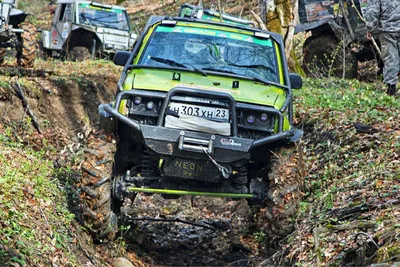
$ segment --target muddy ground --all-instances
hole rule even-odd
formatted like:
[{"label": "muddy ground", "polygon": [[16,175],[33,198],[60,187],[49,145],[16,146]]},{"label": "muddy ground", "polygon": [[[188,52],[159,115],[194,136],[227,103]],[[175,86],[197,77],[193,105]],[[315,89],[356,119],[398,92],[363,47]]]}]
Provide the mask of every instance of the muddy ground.
[{"label": "muddy ground", "polygon": [[[198,197],[183,197],[179,199],[165,199],[159,195],[151,195],[139,194],[135,200],[134,205],[125,205],[123,209],[129,216],[121,216],[119,237],[114,243],[91,245],[90,237],[75,225],[74,230],[79,242],[76,252],[81,263],[99,266],[111,264],[113,258],[124,255],[137,265],[198,266],[249,266],[261,261],[269,252],[265,250],[267,243],[267,235],[256,228],[255,211],[251,209],[245,200],[236,201],[229,199]],[[75,63],[54,62],[50,64],[41,62],[37,69],[18,69],[11,65],[1,68],[1,80],[10,86],[2,86],[0,92],[0,114],[2,124],[13,126],[27,143],[35,143],[38,150],[45,140],[58,150],[51,155],[56,167],[77,166],[79,157],[74,158],[75,162],[71,162],[71,156],[78,152],[84,145],[85,135],[98,127],[98,104],[113,101],[119,70],[108,64],[103,71],[84,73],[79,72],[80,65],[70,65]],[[75,214],[78,222],[80,218],[76,193],[68,191],[70,211]],[[30,118],[15,90],[20,85],[29,108],[34,116]],[[20,130],[27,127],[31,128],[32,136],[24,138],[24,133]],[[66,182],[71,173],[59,176],[61,182]],[[41,135],[33,127],[33,120],[37,121]],[[72,176],[80,174],[75,172]],[[78,253],[80,247],[82,251]]]}]

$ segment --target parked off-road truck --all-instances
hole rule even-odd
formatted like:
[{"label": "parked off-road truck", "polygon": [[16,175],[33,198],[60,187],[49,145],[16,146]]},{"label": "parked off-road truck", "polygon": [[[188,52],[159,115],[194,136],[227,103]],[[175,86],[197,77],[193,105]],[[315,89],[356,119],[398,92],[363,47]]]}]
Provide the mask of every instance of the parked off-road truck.
[{"label": "parked off-road truck", "polygon": [[36,33],[36,28],[32,25],[25,22],[26,18],[29,14],[15,8],[15,0],[1,0],[0,3],[0,64],[3,64],[6,54],[6,49],[11,48],[16,49],[17,66],[28,67],[32,67],[36,56],[36,43],[35,39]]},{"label": "parked off-road truck", "polygon": [[[331,1],[309,0],[300,0],[299,5],[299,14],[300,22],[296,27],[295,32],[311,32],[311,36],[307,38],[303,46],[303,50],[304,58],[303,62],[306,70],[309,73],[319,72],[326,75],[329,71],[336,76],[342,77],[343,71],[343,63],[345,63],[345,77],[350,78],[357,78],[357,71],[358,61],[364,61],[376,58],[380,61],[379,56],[373,46],[371,41],[366,38],[367,29],[362,19],[366,6],[366,0],[337,0]],[[345,47],[344,52],[342,47]]]},{"label": "parked off-road truck", "polygon": [[[190,18],[194,18],[213,21],[216,22],[221,22],[221,17],[219,12],[213,9],[205,9],[201,6],[202,5],[198,6],[187,4],[182,4],[179,13],[179,17]],[[255,27],[255,26],[254,22],[229,15],[225,14],[222,14],[222,22],[230,24],[245,26]]]},{"label": "parked off-road truck", "polygon": [[292,224],[289,218],[296,210],[303,178],[301,150],[296,145],[303,133],[293,127],[293,102],[292,88],[301,88],[302,81],[299,75],[288,73],[282,38],[279,34],[268,32],[255,28],[188,18],[151,17],[132,52],[118,52],[114,58],[114,63],[124,67],[118,86],[115,102],[100,105],[101,125],[110,125],[114,136],[103,133],[94,134],[89,137],[84,161],[82,165],[81,198],[83,205],[85,223],[96,240],[104,241],[113,238],[117,228],[117,216],[121,203],[126,199],[133,200],[138,192],[158,193],[164,196],[197,195],[248,199],[250,204],[265,208],[266,216],[271,220],[273,229],[280,233],[290,231]]},{"label": "parked off-road truck", "polygon": [[42,33],[42,40],[43,54],[46,56],[54,56],[63,58],[67,57],[73,60],[81,60],[89,58],[108,57],[112,57],[117,51],[124,50],[131,50],[137,37],[132,31],[127,13],[125,8],[119,6],[102,4],[90,1],[70,0],[58,0],[54,14],[51,29],[48,31],[44,30]]}]

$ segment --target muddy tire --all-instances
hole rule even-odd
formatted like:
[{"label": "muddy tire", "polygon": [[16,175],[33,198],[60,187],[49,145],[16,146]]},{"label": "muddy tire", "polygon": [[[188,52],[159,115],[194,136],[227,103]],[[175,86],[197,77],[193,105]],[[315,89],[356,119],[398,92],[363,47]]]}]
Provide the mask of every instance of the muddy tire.
[{"label": "muddy tire", "polygon": [[43,60],[47,60],[51,58],[52,58],[52,50],[51,50],[44,48],[43,43],[41,42],[38,44],[37,57],[43,59]]},{"label": "muddy tire", "polygon": [[282,147],[277,151],[272,154],[270,171],[268,174],[268,178],[269,182],[266,208],[260,210],[263,214],[260,215],[261,219],[267,219],[271,224],[271,229],[276,236],[283,237],[294,231],[294,223],[292,220],[293,215],[297,213],[299,204],[301,199],[301,188],[302,190],[305,175],[303,158],[301,146],[292,144]]},{"label": "muddy tire", "polygon": [[350,49],[346,48],[345,53],[345,57],[343,57],[343,52],[338,40],[334,36],[328,35],[323,35],[321,36],[308,38],[304,44],[303,49],[303,62],[304,68],[307,74],[313,77],[318,77],[322,76],[325,77],[330,76],[343,77],[343,60],[345,60],[345,78],[352,79],[357,77],[358,67],[358,63],[354,53],[351,52]]},{"label": "muddy tire", "polygon": [[68,53],[68,60],[75,61],[82,61],[87,60],[91,58],[91,55],[87,47],[79,46],[75,46],[77,47],[73,47]]},{"label": "muddy tire", "polygon": [[113,240],[118,230],[117,217],[112,210],[112,188],[113,158],[115,150],[115,145],[111,136],[98,133],[89,135],[83,161],[81,167],[81,171],[82,175],[81,180],[78,186],[80,189],[80,199],[82,208],[83,216],[82,220],[95,241],[103,243]]},{"label": "muddy tire", "polygon": [[0,65],[4,63],[5,58],[6,54],[6,49],[4,48],[0,48]]},{"label": "muddy tire", "polygon": [[37,43],[38,32],[35,26],[29,23],[24,22],[20,24],[19,23],[19,27],[23,29],[28,32],[35,42]]},{"label": "muddy tire", "polygon": [[20,45],[18,49],[17,50],[17,62],[18,66],[25,67],[33,67],[34,61],[36,57],[36,52],[37,48],[36,37],[37,34],[36,29],[33,25],[27,23],[23,23],[19,25],[19,28],[23,29],[24,31],[19,37]]}]

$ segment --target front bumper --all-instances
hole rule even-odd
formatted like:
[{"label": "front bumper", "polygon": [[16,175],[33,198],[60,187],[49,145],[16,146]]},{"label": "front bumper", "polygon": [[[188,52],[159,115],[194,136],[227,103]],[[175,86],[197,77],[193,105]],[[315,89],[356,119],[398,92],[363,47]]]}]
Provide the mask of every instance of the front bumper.
[{"label": "front bumper", "polygon": [[114,54],[119,51],[125,51],[130,49],[127,45],[123,44],[113,43],[105,43],[103,46],[103,52],[106,53],[110,53]]},{"label": "front bumper", "polygon": [[[283,115],[281,111],[270,107],[256,107],[260,111],[264,111],[274,115],[277,119],[277,132],[268,136],[255,140],[238,137],[238,125],[236,112],[236,108],[247,109],[254,109],[255,105],[236,103],[232,96],[224,93],[207,91],[181,87],[175,87],[166,93],[141,90],[135,90],[123,91],[118,94],[115,103],[113,107],[107,104],[102,104],[101,108],[123,123],[131,127],[136,131],[142,134],[145,144],[152,150],[161,155],[168,156],[176,156],[202,159],[207,160],[207,153],[217,160],[223,163],[228,163],[247,158],[251,149],[275,142],[282,141],[295,141],[300,138],[302,134],[299,130],[294,129],[283,131]],[[163,127],[167,109],[172,97],[180,94],[192,95],[198,97],[206,97],[214,99],[223,99],[229,103],[232,121],[231,124],[231,135],[230,137],[183,130],[172,129]],[[155,126],[137,123],[137,121],[122,114],[118,110],[122,101],[136,96],[147,97],[155,97],[163,99],[163,104],[160,111],[158,120]]]}]

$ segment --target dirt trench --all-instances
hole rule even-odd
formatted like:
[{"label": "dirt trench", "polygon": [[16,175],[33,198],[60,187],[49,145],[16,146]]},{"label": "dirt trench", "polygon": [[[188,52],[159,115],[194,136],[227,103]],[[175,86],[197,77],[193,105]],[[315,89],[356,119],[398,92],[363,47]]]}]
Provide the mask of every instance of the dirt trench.
[{"label": "dirt trench", "polygon": [[[65,137],[72,137],[81,131],[86,127],[96,127],[99,121],[97,109],[99,104],[112,101],[116,89],[117,77],[89,76],[78,76],[70,77],[54,75],[45,71],[30,71],[22,70],[16,73],[15,68],[10,67],[9,77],[7,82],[8,86],[3,87],[0,92],[0,114],[4,121],[19,123],[28,118],[27,117],[25,110],[14,91],[19,83],[26,99],[42,130],[50,129],[55,130],[60,130]],[[2,69],[1,73],[7,73],[7,67]]]},{"label": "dirt trench", "polygon": [[[121,218],[119,237],[115,243],[91,246],[89,243],[84,245],[86,251],[92,251],[109,258],[120,256],[123,250],[124,255],[137,265],[176,266],[251,266],[272,251],[266,251],[268,237],[256,228],[254,214],[245,200],[235,201],[227,199],[199,197],[185,197],[169,200],[157,195],[150,195],[139,194],[134,203],[124,208],[128,215]],[[79,136],[86,131],[96,129],[99,121],[98,112],[98,104],[113,101],[118,77],[114,75],[67,75],[45,70],[26,70],[5,66],[0,71],[3,82],[0,87],[0,116],[2,124],[12,125],[21,136],[25,134],[38,135],[32,127],[26,127],[32,122],[15,91],[19,84],[30,108],[44,135],[52,145],[61,151],[73,143],[83,143]],[[71,193],[71,211],[77,214],[77,203]],[[121,240],[125,247],[121,250]],[[38,147],[44,143],[42,139]]]}]

